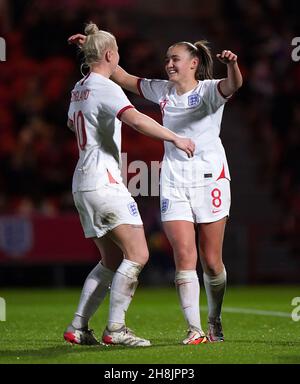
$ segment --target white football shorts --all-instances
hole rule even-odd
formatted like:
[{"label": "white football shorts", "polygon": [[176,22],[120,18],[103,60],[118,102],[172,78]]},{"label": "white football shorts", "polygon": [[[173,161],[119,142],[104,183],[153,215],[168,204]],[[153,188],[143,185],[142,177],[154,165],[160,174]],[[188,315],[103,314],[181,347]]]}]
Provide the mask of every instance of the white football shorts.
[{"label": "white football shorts", "polygon": [[95,237],[101,237],[116,227],[122,224],[143,225],[137,205],[135,201],[124,184],[107,184],[97,190],[91,191],[80,191],[73,193],[75,205],[79,213],[80,219],[84,232],[86,238]]},{"label": "white football shorts", "polygon": [[161,214],[161,220],[166,221],[183,220],[198,223],[208,223],[217,221],[229,215],[231,201],[230,188],[230,180],[223,178],[206,186],[192,188],[161,186],[160,200]]}]

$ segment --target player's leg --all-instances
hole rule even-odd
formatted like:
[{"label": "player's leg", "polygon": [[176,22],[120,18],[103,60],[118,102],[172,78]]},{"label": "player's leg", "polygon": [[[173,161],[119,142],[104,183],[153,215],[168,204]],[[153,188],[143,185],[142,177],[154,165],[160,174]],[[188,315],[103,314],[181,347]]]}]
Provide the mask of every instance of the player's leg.
[{"label": "player's leg", "polygon": [[104,332],[102,340],[107,344],[121,344],[131,346],[147,346],[151,345],[149,341],[135,336],[133,332],[126,327],[125,322],[126,313],[134,295],[138,282],[138,277],[143,267],[148,260],[149,255],[143,227],[142,225],[130,225],[124,224],[116,227],[109,234],[110,238],[118,245],[124,254],[124,258],[117,270],[112,281],[110,296],[110,303],[108,324]]},{"label": "player's leg", "polygon": [[101,238],[93,238],[100,252],[102,259],[89,274],[86,279],[82,290],[77,310],[76,310],[73,321],[68,327],[64,334],[64,340],[78,344],[96,344],[97,342],[91,330],[88,329],[88,322],[101,304],[109,290],[115,271],[123,260],[123,254],[119,247],[106,235]]},{"label": "player's leg", "polygon": [[183,340],[183,344],[197,344],[206,342],[206,338],[201,326],[199,302],[200,298],[200,286],[196,270],[197,260],[197,251],[195,237],[195,230],[193,222],[182,220],[176,220],[172,221],[163,221],[163,227],[167,237],[173,249],[174,257],[176,268],[175,283],[179,298],[181,307],[189,329],[187,338]]},{"label": "player's leg", "polygon": [[123,258],[122,251],[107,235],[101,238],[94,238],[94,241],[100,252],[102,259],[90,273],[86,279],[83,287],[79,303],[72,325],[77,328],[81,328],[87,326],[89,320],[95,312],[98,307],[104,299],[109,289],[115,272]]},{"label": "player's leg", "polygon": [[226,287],[226,271],[222,259],[222,253],[224,234],[227,217],[225,217],[215,222],[198,224],[200,257],[203,270],[203,276],[206,292],[208,304],[208,326],[209,324],[208,336],[211,341],[224,341],[221,324],[221,310]]}]

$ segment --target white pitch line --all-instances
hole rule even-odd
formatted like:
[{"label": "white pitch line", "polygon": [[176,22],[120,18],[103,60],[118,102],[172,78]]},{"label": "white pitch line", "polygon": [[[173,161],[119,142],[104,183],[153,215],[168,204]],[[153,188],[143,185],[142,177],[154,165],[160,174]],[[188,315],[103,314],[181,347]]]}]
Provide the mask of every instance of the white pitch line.
[{"label": "white pitch line", "polygon": [[[250,314],[266,316],[283,317],[287,318],[291,318],[291,313],[275,311],[260,310],[248,308],[227,307],[223,307],[222,310],[224,312],[233,313]],[[203,309],[207,310],[207,307],[203,307]]]}]

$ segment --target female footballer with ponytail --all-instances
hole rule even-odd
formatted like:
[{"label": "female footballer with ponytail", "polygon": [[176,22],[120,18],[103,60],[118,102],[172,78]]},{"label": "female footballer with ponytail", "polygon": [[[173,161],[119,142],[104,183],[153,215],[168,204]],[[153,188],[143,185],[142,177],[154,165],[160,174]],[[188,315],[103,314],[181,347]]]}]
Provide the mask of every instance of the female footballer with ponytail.
[{"label": "female footballer with ponytail", "polygon": [[[182,153],[167,142],[164,143],[165,151],[162,167],[160,192],[161,206],[161,216],[164,230],[172,246],[176,268],[175,281],[181,307],[188,325],[188,333],[182,344],[195,344],[224,341],[224,337],[221,322],[221,311],[226,285],[226,271],[222,259],[223,238],[230,207],[230,176],[225,151],[219,136],[224,106],[227,101],[242,85],[242,78],[237,61],[237,55],[226,49],[216,56],[227,68],[227,76],[222,79],[213,79],[213,60],[206,41],[200,41],[193,43],[183,41],[174,44],[168,48],[165,58],[165,69],[169,80],[142,79],[129,74],[118,66],[110,78],[120,86],[160,105],[163,119],[163,125],[178,134],[190,136],[197,146],[193,158],[184,157]],[[202,330],[199,306],[200,288],[196,269],[198,254],[198,247],[203,271],[203,277],[208,303],[208,329],[206,333]],[[83,35],[74,35],[68,40],[72,43],[80,44],[85,40]]]}]

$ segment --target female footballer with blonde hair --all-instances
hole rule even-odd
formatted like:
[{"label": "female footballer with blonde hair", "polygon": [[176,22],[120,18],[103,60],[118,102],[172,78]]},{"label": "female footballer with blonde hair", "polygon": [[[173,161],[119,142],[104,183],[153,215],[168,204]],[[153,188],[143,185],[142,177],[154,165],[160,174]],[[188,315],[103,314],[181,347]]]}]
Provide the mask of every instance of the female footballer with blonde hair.
[{"label": "female footballer with blonde hair", "polygon": [[73,320],[64,333],[65,340],[72,343],[83,344],[93,344],[98,343],[88,325],[89,320],[103,300],[111,285],[109,317],[107,326],[101,340],[107,344],[118,344],[132,346],[150,346],[150,341],[136,336],[125,324],[125,315],[136,289],[139,275],[148,258],[148,251],[142,222],[137,205],[122,181],[120,161],[121,149],[121,121],[148,136],[166,141],[189,156],[193,155],[195,145],[190,139],[180,136],[163,127],[147,116],[140,113],[131,104],[120,87],[109,79],[119,63],[118,49],[115,37],[108,32],[99,30],[95,24],[91,23],[85,27],[85,40],[81,48],[90,71],[84,78],[77,82],[73,90],[68,115],[68,125],[76,134],[79,151],[79,158],[73,177],[72,190],[75,203],[86,238],[93,238],[101,254],[101,260],[88,276],[85,282],[78,307]]}]

